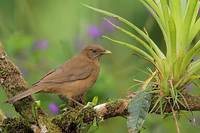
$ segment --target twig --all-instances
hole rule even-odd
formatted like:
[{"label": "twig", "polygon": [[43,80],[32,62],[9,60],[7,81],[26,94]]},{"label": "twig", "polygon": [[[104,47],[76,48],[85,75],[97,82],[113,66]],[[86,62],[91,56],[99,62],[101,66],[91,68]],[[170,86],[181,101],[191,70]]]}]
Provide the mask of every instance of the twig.
[{"label": "twig", "polygon": [[176,113],[173,108],[170,102],[170,99],[169,102],[172,112],[173,116],[175,122],[176,128],[177,133],[180,133],[180,129],[178,123],[178,121],[176,117]]}]

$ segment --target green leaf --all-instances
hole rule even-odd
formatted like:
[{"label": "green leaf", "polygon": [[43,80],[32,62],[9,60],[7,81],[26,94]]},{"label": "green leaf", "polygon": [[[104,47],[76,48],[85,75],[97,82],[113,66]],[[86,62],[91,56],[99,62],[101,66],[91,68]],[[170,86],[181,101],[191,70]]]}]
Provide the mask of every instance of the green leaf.
[{"label": "green leaf", "polygon": [[200,70],[200,59],[197,60],[190,64],[189,68],[188,69],[188,73],[192,74],[190,75],[194,74]]},{"label": "green leaf", "polygon": [[200,1],[198,1],[195,8],[193,15],[191,26],[192,25],[196,22],[196,20],[198,17],[200,4]]},{"label": "green leaf", "polygon": [[200,31],[200,18],[198,18],[198,20],[196,22],[191,28],[189,39],[188,43],[191,43],[192,41],[195,37]]},{"label": "green leaf", "polygon": [[187,72],[176,85],[176,86],[180,85],[178,86],[182,86],[189,81],[193,80],[193,76],[200,71],[200,59],[199,59],[195,61],[190,64],[187,70]]},{"label": "green leaf", "polygon": [[170,53],[171,57],[170,61],[173,62],[174,59],[175,61],[176,57],[176,29],[175,22],[172,16],[170,16],[169,19],[168,24],[169,22],[168,26],[169,25],[170,39],[171,43],[169,44],[171,44],[170,49],[168,52],[172,52]]},{"label": "green leaf", "polygon": [[144,32],[132,23],[127,20],[123,18],[118,15],[112,13],[101,9],[95,8],[85,4],[83,4],[84,6],[95,11],[111,17],[113,17],[117,19],[123,23],[126,24],[132,28],[146,40],[153,48],[157,54],[160,58],[165,58],[165,55],[163,53],[154,42],[149,36],[144,33],[146,32]]},{"label": "green leaf", "polygon": [[41,107],[41,102],[42,101],[38,100],[34,102],[36,103],[37,107]]},{"label": "green leaf", "polygon": [[[148,0],[149,2],[148,3],[143,0],[140,0],[141,2],[149,11],[151,13],[158,24],[163,34],[165,42],[167,43],[168,39],[167,41],[167,36],[163,20],[161,14],[157,8],[158,8],[154,2],[151,1],[153,0]],[[155,12],[155,7],[157,9]]]},{"label": "green leaf", "polygon": [[181,66],[180,67],[180,71],[182,72],[186,69],[188,65],[191,61],[193,57],[199,53],[200,49],[200,40],[190,49],[182,62]]},{"label": "green leaf", "polygon": [[172,13],[171,13],[174,17],[175,20],[176,18],[177,24],[180,24],[181,18],[181,1],[179,0],[170,0],[169,2],[170,8]]},{"label": "green leaf", "polygon": [[140,2],[142,2],[143,4],[143,2],[151,6],[154,11],[159,17],[163,17],[161,13],[161,12],[156,4],[153,0],[140,0]]},{"label": "green leaf", "polygon": [[196,7],[198,3],[198,0],[188,0],[186,12],[184,19],[184,24],[182,36],[183,42],[182,42],[184,46],[188,46],[190,44],[187,44],[189,39],[188,38],[190,37],[188,37],[192,23],[193,19],[194,21],[195,11]]},{"label": "green leaf", "polygon": [[128,109],[129,115],[127,120],[127,124],[129,132],[130,133],[135,133],[139,132],[142,127],[146,117],[150,108],[151,102],[152,94],[150,93],[146,90],[140,92],[129,102]]},{"label": "green leaf", "polygon": [[[195,74],[191,76],[191,78],[193,81],[196,80],[200,79],[200,75],[196,74]],[[200,88],[200,86],[197,87]]]},{"label": "green leaf", "polygon": [[125,46],[131,49],[136,52],[149,61],[153,63],[155,62],[153,62],[154,60],[153,59],[149,54],[137,47],[128,43],[120,41],[110,38],[106,36],[102,36],[105,38],[115,43],[119,44],[123,46]]},{"label": "green leaf", "polygon": [[109,23],[114,27],[124,33],[131,37],[141,44],[154,58],[157,58],[157,56],[153,49],[145,42],[141,39],[135,35],[121,27],[118,26],[112,23],[112,22],[106,19],[106,21],[108,21],[108,23]]},{"label": "green leaf", "polygon": [[151,58],[152,58],[158,63],[156,64],[160,64],[156,67],[161,71],[162,71],[162,67],[163,63],[162,62],[162,58],[157,55],[154,51],[154,50],[156,50],[151,47],[144,41],[135,35],[121,27],[118,26],[114,24],[110,21],[106,19],[111,25],[119,30],[124,33],[128,35],[133,38],[143,46],[150,54],[150,55],[144,51],[140,49],[135,46],[130,46],[130,44],[126,43],[116,40],[104,36],[105,38],[110,40],[116,43],[121,44],[127,46],[137,52],[139,52],[137,53],[143,56],[143,57],[151,62],[155,65],[155,63],[152,59],[148,58],[151,56]]},{"label": "green leaf", "polygon": [[164,18],[164,22],[166,29],[165,27],[166,32],[170,34],[169,32],[169,28],[170,28],[168,23],[169,21],[170,13],[169,15],[169,10],[167,9],[169,9],[168,5],[167,0],[161,0],[160,3],[161,4],[161,8]]},{"label": "green leaf", "polygon": [[96,96],[92,99],[92,103],[95,105],[97,105],[98,101],[98,96]]}]

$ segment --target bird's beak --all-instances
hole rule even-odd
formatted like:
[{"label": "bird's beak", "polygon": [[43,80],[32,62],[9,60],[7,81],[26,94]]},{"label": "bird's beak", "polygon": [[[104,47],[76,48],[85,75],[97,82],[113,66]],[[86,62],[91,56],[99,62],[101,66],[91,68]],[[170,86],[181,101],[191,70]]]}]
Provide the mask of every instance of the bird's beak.
[{"label": "bird's beak", "polygon": [[108,50],[106,50],[102,53],[105,54],[111,54],[112,52]]}]

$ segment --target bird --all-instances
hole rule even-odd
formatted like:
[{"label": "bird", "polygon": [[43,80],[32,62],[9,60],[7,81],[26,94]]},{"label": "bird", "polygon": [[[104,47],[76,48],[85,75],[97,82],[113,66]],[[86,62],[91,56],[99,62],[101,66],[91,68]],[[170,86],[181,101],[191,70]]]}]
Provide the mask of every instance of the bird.
[{"label": "bird", "polygon": [[43,77],[38,81],[32,85],[32,87],[23,92],[18,94],[11,98],[7,100],[7,102],[13,104],[13,103],[35,93],[42,92],[55,93],[64,96],[69,99],[74,99],[72,98],[83,94],[90,88],[94,85],[98,77],[100,70],[100,59],[102,55],[109,54],[112,52],[108,50],[97,44],[91,44],[86,47],[81,51],[79,55],[73,57],[67,61],[62,65],[50,71]]}]

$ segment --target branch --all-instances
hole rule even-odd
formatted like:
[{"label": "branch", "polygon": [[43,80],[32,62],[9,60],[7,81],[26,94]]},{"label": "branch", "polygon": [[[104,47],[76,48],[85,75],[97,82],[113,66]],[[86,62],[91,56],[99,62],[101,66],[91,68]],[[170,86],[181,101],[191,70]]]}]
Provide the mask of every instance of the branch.
[{"label": "branch", "polygon": [[[17,112],[18,112],[24,117],[14,118],[4,118],[4,122],[0,124],[0,130],[14,132],[24,132],[29,131],[40,132],[44,131],[51,132],[59,132],[57,133],[66,132],[79,132],[86,127],[90,127],[94,120],[100,121],[114,117],[121,116],[123,117],[128,115],[128,104],[131,98],[120,99],[113,101],[101,104],[94,107],[89,106],[83,107],[79,107],[68,109],[63,113],[50,119],[46,114],[45,116],[41,109],[38,109],[39,116],[35,117],[32,111],[32,109],[35,105],[33,98],[29,96],[15,103],[14,106]],[[1,85],[9,98],[19,93],[28,89],[27,84],[21,75],[19,70],[6,55],[3,48],[0,43],[0,81]],[[182,103],[186,102],[189,107],[187,108],[180,104],[179,107],[181,108],[174,108],[174,110],[181,110],[200,111],[200,96],[192,96],[184,92],[184,99],[179,99]],[[169,105],[167,105],[164,111],[166,112],[170,112],[172,111]],[[37,126],[33,124],[33,123],[37,123]],[[154,111],[156,113],[160,113]]]},{"label": "branch", "polygon": [[[126,116],[128,113],[128,104],[130,99],[122,99],[118,100],[102,104],[95,106],[94,108],[99,117],[105,119],[118,116]],[[200,96],[193,96],[186,93],[184,93],[184,95],[185,99],[181,99],[179,100],[183,103],[187,102],[188,106],[189,107],[184,107],[183,105],[179,104],[179,110],[177,107],[173,110],[178,110],[195,111],[200,111]],[[165,109],[165,112],[172,112],[170,105],[167,105]],[[158,113],[160,112],[155,112],[156,110],[155,108],[154,113]],[[152,108],[154,104],[153,102],[151,108]]]},{"label": "branch", "polygon": [[[78,107],[72,110],[67,111],[64,113],[55,117],[56,118],[52,119],[52,123],[56,124],[58,126],[65,132],[71,132],[75,130],[79,132],[80,128],[82,124],[83,127],[85,124],[90,125],[95,120],[100,121],[114,117],[123,116],[121,117],[126,117],[128,114],[128,104],[130,100],[130,98],[126,98],[128,99],[120,99],[113,101],[97,105],[98,106],[92,107],[88,107],[82,108]],[[180,104],[179,105],[180,108],[174,108],[174,110],[200,111],[200,96],[193,96],[186,94],[184,94],[184,96],[188,105],[189,105],[189,109],[186,107],[185,107]],[[169,103],[164,110],[167,113],[173,112],[172,111]],[[155,109],[154,112],[155,113],[161,114],[160,113],[159,111],[155,112],[157,109]],[[179,99],[183,102],[184,102],[184,99]],[[153,102],[151,107],[152,108],[153,106]],[[76,127],[79,126],[80,126],[80,127]]]},{"label": "branch", "polygon": [[[41,130],[45,127],[48,130],[52,130],[50,131],[56,132],[60,131],[60,128],[54,125],[42,110],[42,109],[35,104],[34,99],[30,96],[29,96],[25,98],[21,100],[20,100],[13,104],[15,108],[15,109],[22,117],[12,119],[10,118],[5,119],[1,125],[2,125],[5,131],[6,132],[10,131],[11,132],[18,132],[18,127],[19,129],[20,127],[19,132],[25,132],[31,130]],[[0,84],[3,88],[3,89],[6,93],[8,98],[15,96],[15,95],[28,89],[27,83],[26,82],[22,76],[21,72],[20,71],[17,66],[15,66],[12,62],[7,56],[5,52],[1,43],[0,41]],[[34,108],[37,107],[37,109],[33,111],[33,107]],[[29,127],[29,129],[26,128]]]},{"label": "branch", "polygon": [[127,99],[120,99],[115,101],[114,101],[98,105],[94,107],[94,109],[98,115],[98,117],[102,118],[103,119],[107,119],[113,117],[120,116],[124,116],[128,115],[128,106],[129,100]]},{"label": "branch", "polygon": [[[28,89],[27,84],[21,75],[20,71],[12,62],[7,56],[5,52],[1,43],[0,44],[0,81],[1,85],[6,93],[8,98],[12,97],[15,95]],[[32,113],[32,108],[34,105],[35,104],[33,98],[30,96],[28,96],[28,97],[16,102],[14,105],[16,111],[21,114],[24,118],[32,122],[35,122],[34,117]],[[39,112],[41,113],[42,111],[40,110]]]}]

